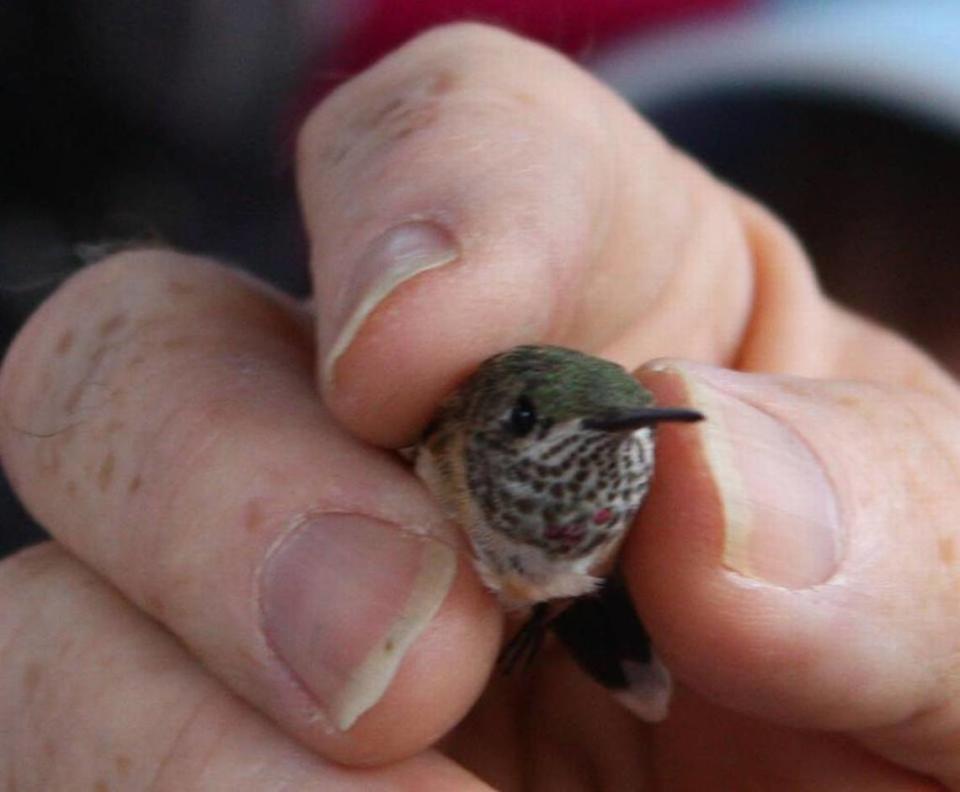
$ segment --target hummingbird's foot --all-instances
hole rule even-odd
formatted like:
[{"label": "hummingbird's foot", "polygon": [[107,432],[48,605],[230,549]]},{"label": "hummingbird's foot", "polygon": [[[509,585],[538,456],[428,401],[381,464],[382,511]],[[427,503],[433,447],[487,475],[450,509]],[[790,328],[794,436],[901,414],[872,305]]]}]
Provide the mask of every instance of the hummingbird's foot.
[{"label": "hummingbird's foot", "polygon": [[541,602],[533,606],[530,616],[526,622],[506,645],[501,653],[497,664],[502,673],[506,675],[510,674],[522,660],[525,669],[537,654],[542,645],[549,622],[549,603]]}]

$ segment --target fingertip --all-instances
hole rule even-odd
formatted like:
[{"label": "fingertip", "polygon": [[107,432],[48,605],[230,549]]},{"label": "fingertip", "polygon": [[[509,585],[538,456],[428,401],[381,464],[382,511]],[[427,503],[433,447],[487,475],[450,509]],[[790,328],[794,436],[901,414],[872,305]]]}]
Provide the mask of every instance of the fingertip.
[{"label": "fingertip", "polygon": [[[701,366],[677,360],[660,360],[643,367],[637,375],[654,393],[658,403],[693,407],[705,414],[705,421],[687,426],[666,425],[657,431],[656,469],[650,495],[623,552],[628,584],[658,650],[676,677],[705,697],[737,711],[794,725],[818,726],[842,713],[810,693],[810,687],[836,683],[838,674],[828,666],[832,648],[824,642],[831,615],[829,607],[813,608],[808,587],[793,588],[785,581],[773,582],[736,565],[743,558],[741,546],[730,533],[744,519],[748,505],[740,501],[741,484],[731,472],[717,469],[733,463],[731,456],[718,460],[713,434],[727,432],[728,424],[723,408],[697,374]],[[739,435],[727,439],[737,448],[750,444],[749,437]],[[773,515],[774,522],[784,515]]]},{"label": "fingertip", "polygon": [[442,606],[406,654],[394,677],[380,699],[366,711],[358,713],[347,729],[323,733],[324,754],[341,763],[353,766],[385,765],[417,754],[435,744],[469,712],[485,687],[499,651],[502,629],[502,614],[487,591],[482,588],[467,559],[461,557],[457,574]]},{"label": "fingertip", "polygon": [[[369,316],[334,362],[325,363],[321,381],[325,402],[341,423],[357,436],[378,446],[401,447],[414,443],[441,401],[488,357],[519,344],[533,342],[547,333],[548,294],[539,305],[533,297],[536,293],[523,272],[510,275],[517,286],[511,299],[502,299],[493,283],[475,276],[484,269],[464,262],[458,271],[431,273],[401,286]],[[515,320],[519,314],[526,318],[521,324]]]},{"label": "fingertip", "polygon": [[[636,373],[642,384],[651,390],[658,405],[697,408],[704,416],[704,421],[694,424],[663,424],[657,427],[654,477],[649,495],[641,511],[639,521],[623,550],[630,584],[646,589],[654,578],[661,583],[676,573],[683,575],[682,582],[704,570],[717,567],[722,558],[724,513],[722,498],[702,449],[702,428],[713,419],[709,410],[704,410],[691,394],[689,380],[682,371],[683,361],[664,358],[647,363]],[[664,570],[663,565],[652,562],[650,549],[677,554],[683,563],[679,570]]]},{"label": "fingertip", "polygon": [[[864,435],[848,424],[850,395],[832,395],[830,387],[812,380],[733,373],[678,361],[659,362],[640,371],[640,377],[662,403],[689,405],[705,413],[706,421],[688,426],[666,426],[658,433],[656,470],[650,496],[623,552],[627,579],[638,608],[669,668],[693,689],[726,707],[786,724],[811,728],[858,729],[907,718],[930,697],[930,674],[916,659],[929,654],[927,629],[910,619],[910,602],[925,595],[927,578],[916,578],[917,539],[904,545],[875,519],[865,533],[857,528],[866,499],[851,509],[849,487],[869,490],[874,470],[859,463],[856,477],[842,467],[861,457]],[[830,497],[838,480],[841,484],[839,507]]]}]

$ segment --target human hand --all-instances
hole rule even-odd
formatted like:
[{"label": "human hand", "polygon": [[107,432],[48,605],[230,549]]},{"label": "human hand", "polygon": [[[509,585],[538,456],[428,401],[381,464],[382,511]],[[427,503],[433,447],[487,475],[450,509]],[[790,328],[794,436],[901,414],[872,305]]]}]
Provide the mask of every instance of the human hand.
[{"label": "human hand", "polygon": [[[316,331],[308,311],[250,279],[200,259],[159,250],[122,253],[73,277],[27,324],[8,355],[0,379],[3,461],[18,494],[58,543],[28,551],[0,565],[0,690],[1,766],[17,788],[446,789],[589,788],[914,790],[960,784],[958,538],[953,516],[960,466],[957,386],[916,348],[834,306],[820,294],[803,251],[777,220],[676,152],[616,98],[562,57],[502,32],[468,24],[426,34],[339,90],[311,115],[301,136],[299,176],[315,283]],[[445,393],[485,357],[517,343],[575,346],[635,368],[652,357],[683,358],[643,367],[639,375],[664,403],[694,405],[709,421],[660,431],[657,480],[622,557],[636,605],[679,685],[671,716],[657,727],[639,723],[553,648],[525,675],[488,680],[502,633],[499,611],[476,579],[463,544],[407,468],[381,447],[411,443]]]}]

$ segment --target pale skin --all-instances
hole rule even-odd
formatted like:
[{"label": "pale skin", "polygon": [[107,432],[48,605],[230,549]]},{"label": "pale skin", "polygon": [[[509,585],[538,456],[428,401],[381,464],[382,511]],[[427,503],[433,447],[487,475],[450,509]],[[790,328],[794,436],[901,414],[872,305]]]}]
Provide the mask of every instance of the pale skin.
[{"label": "pale skin", "polygon": [[[10,790],[655,789],[960,790],[960,399],[955,383],[922,351],[837,307],[820,293],[803,250],[780,221],[676,151],[605,88],[556,53],[495,30],[470,24],[428,33],[344,86],[311,114],[300,137],[298,176],[316,289],[309,310],[218,264],[166,250],[122,252],[72,277],[26,324],[0,371],[2,462],[23,501],[55,539],[0,563],[0,778]],[[661,402],[701,409],[708,422],[661,428],[654,490],[624,549],[623,564],[634,599],[678,685],[671,717],[657,727],[642,725],[549,646],[531,675],[489,679],[505,631],[498,607],[478,581],[456,533],[403,462],[383,450],[411,443],[450,388],[486,356],[520,343],[557,343],[605,356],[638,370]],[[416,224],[387,242],[383,232],[409,221]]]}]

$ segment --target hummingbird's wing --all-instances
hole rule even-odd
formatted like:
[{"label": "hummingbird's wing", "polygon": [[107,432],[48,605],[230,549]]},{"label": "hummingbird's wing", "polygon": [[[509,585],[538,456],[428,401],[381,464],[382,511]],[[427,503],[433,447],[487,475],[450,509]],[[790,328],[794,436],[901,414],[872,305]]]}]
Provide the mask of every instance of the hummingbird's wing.
[{"label": "hummingbird's wing", "polygon": [[666,717],[672,692],[672,679],[670,673],[655,654],[648,635],[635,611],[624,583],[618,574],[613,574],[595,595],[580,597],[551,621],[550,627],[585,672],[596,681],[608,689],[629,709],[645,721],[658,722]]}]

